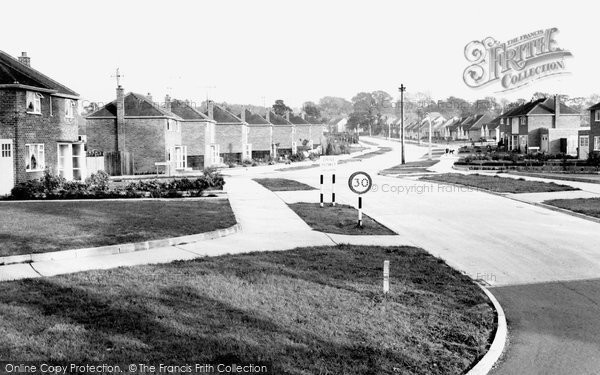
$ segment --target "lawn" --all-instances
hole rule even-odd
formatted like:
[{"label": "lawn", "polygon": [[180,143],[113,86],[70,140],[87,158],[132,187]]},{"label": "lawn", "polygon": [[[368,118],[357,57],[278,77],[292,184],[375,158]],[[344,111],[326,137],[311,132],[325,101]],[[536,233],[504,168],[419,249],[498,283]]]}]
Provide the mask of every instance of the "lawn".
[{"label": "lawn", "polygon": [[419,161],[409,162],[392,167],[381,171],[382,174],[400,174],[421,173],[428,172],[427,168],[431,167],[439,162],[439,160],[421,160]]},{"label": "lawn", "polygon": [[[270,363],[272,374],[460,374],[485,353],[494,325],[495,316],[485,295],[471,280],[420,249],[409,247],[367,247],[347,246],[303,248],[290,251],[232,255],[182,262],[79,273],[55,277],[0,283],[0,361],[54,361],[116,363]],[[390,260],[390,293],[385,299],[381,292],[383,260]]]},{"label": "lawn", "polygon": [[509,174],[516,175],[533,177],[559,180],[590,183],[600,184],[600,174],[576,173],[561,173],[537,172],[531,171],[527,172],[519,171],[508,171]]},{"label": "lawn", "polygon": [[253,180],[272,191],[293,191],[312,190],[316,190],[316,189],[308,185],[293,180],[281,178],[259,178]]},{"label": "lawn", "polygon": [[93,247],[166,238],[200,233],[233,226],[236,222],[228,201],[223,199],[205,199],[199,200],[187,199],[185,200],[125,200],[62,201],[0,202],[0,209],[3,215],[0,221],[0,256],[46,252],[79,248]]},{"label": "lawn", "polygon": [[521,179],[505,178],[497,176],[488,176],[476,174],[465,175],[456,173],[448,173],[444,174],[439,174],[421,177],[420,180],[424,180],[445,183],[458,184],[501,193],[526,193],[549,192],[580,190],[566,185],[561,185],[551,182],[526,181],[525,179]]},{"label": "lawn", "polygon": [[569,210],[579,213],[595,217],[600,219],[600,198],[578,198],[574,199],[559,199],[544,201],[544,203],[550,205]]},{"label": "lawn", "polygon": [[337,204],[335,207],[328,205],[321,208],[319,203],[311,203],[301,202],[287,205],[313,229],[322,232],[330,233],[354,235],[395,235],[395,233],[389,229],[363,213],[363,227],[358,227],[358,212],[356,208],[347,205]]}]

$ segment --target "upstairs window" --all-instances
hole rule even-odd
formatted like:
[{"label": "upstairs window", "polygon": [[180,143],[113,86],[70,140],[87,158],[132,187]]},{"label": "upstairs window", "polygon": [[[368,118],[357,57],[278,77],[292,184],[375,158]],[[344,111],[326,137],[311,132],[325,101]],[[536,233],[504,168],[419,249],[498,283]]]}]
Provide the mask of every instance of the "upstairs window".
[{"label": "upstairs window", "polygon": [[525,125],[526,123],[526,118],[524,117],[520,117],[520,125]]},{"label": "upstairs window", "polygon": [[596,110],[595,113],[595,120],[596,122],[600,122],[600,110]]},{"label": "upstairs window", "polygon": [[26,172],[43,171],[45,168],[45,155],[44,144],[25,144],[26,158]]},{"label": "upstairs window", "polygon": [[595,136],[594,139],[594,151],[600,151],[600,136]]},{"label": "upstairs window", "polygon": [[41,99],[44,97],[40,93],[27,91],[26,94],[26,99],[27,111],[28,113],[37,114],[41,114]]},{"label": "upstairs window", "polygon": [[74,118],[74,113],[75,101],[67,99],[65,102],[65,117],[68,118]]}]

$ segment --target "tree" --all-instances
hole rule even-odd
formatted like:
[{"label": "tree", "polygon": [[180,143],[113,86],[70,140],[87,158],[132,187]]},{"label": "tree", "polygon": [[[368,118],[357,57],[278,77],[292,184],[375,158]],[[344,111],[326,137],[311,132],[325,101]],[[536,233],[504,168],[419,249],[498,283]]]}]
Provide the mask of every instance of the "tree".
[{"label": "tree", "polygon": [[336,117],[345,116],[350,114],[353,110],[352,103],[345,99],[340,97],[327,96],[319,99],[319,106],[322,117],[324,121],[328,121]]},{"label": "tree", "polygon": [[302,109],[304,113],[308,116],[312,118],[319,119],[321,116],[321,111],[319,107],[313,102],[312,101],[308,101],[303,104]]},{"label": "tree", "polygon": [[277,100],[276,100],[272,107],[274,113],[281,116],[285,116],[286,112],[288,112],[292,113],[293,112],[291,108],[284,104],[284,100],[279,99]]}]

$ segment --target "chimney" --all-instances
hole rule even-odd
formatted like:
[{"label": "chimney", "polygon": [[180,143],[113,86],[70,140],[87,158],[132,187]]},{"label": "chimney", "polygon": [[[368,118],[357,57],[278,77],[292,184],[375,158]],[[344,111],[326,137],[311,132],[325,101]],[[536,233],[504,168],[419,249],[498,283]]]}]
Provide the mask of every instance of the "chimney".
[{"label": "chimney", "polygon": [[242,121],[242,122],[246,122],[246,110],[245,106],[242,106],[241,111],[240,117]]},{"label": "chimney", "polygon": [[147,93],[147,97],[149,101],[153,102],[153,98],[151,94],[152,93]]},{"label": "chimney", "polygon": [[289,123],[290,119],[290,115],[289,111],[286,110],[285,114],[285,118]]},{"label": "chimney", "polygon": [[18,61],[24,65],[28,66],[29,67],[31,66],[30,61],[30,57],[27,56],[27,52],[23,52],[22,51],[21,56],[18,57]]},{"label": "chimney", "polygon": [[125,114],[124,105],[124,89],[119,85],[116,90],[117,99],[116,103],[117,121],[116,125],[117,127],[117,151],[125,151],[124,126],[124,118]]},{"label": "chimney", "polygon": [[265,117],[266,121],[270,123],[270,110],[267,110],[266,113]]},{"label": "chimney", "polygon": [[165,101],[164,106],[165,110],[170,112],[171,110],[171,99],[169,95],[167,94],[165,97]]},{"label": "chimney", "polygon": [[214,120],[214,103],[212,101],[208,101],[207,105],[208,109],[208,115],[209,119]]},{"label": "chimney", "polygon": [[555,106],[555,120],[559,120],[558,119],[560,115],[560,100],[558,95],[556,95],[554,96]]}]

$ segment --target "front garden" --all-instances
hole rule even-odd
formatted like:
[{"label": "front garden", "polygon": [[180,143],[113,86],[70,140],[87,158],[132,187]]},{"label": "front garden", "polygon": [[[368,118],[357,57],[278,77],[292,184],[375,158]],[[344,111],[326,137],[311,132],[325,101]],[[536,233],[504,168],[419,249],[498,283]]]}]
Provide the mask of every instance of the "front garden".
[{"label": "front garden", "polygon": [[[76,273],[62,276],[0,283],[1,360],[117,364],[144,363],[182,364],[187,363],[267,363],[271,374],[463,374],[486,353],[494,327],[494,312],[485,294],[471,280],[421,249],[410,247],[345,246],[312,247],[280,252],[265,252],[205,258],[162,265],[151,265]],[[390,260],[390,293],[384,296],[381,290],[383,260]]]},{"label": "front garden", "polygon": [[544,201],[543,203],[575,212],[594,217],[600,218],[600,198],[579,198],[575,199],[559,199]]}]

